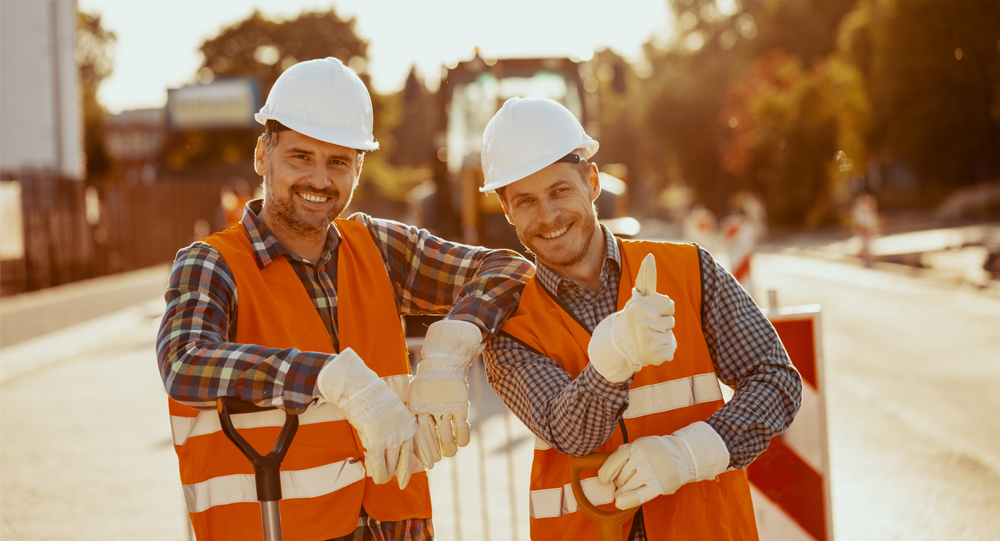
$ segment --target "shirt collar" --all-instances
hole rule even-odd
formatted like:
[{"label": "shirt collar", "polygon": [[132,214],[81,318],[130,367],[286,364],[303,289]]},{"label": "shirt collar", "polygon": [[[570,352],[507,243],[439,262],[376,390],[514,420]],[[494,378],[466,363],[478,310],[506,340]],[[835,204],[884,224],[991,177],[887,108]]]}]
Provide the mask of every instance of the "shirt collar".
[{"label": "shirt collar", "polygon": [[[288,251],[269,230],[259,216],[263,206],[263,199],[251,200],[246,204],[241,222],[251,243],[253,255],[259,268],[263,268],[281,256],[286,256],[287,258],[305,262],[306,260]],[[329,261],[333,252],[339,244],[340,240],[339,232],[335,226],[330,226],[328,230],[326,246],[320,260],[315,266],[322,265]]]},{"label": "shirt collar", "polygon": [[[605,257],[601,272],[601,279],[602,285],[605,281],[606,275],[613,270],[621,269],[621,254],[618,240],[604,224],[599,224],[601,229],[604,233],[605,245]],[[560,285],[564,282],[577,283],[572,280],[559,276],[539,261],[536,256],[536,276],[542,286],[546,288],[550,292],[558,294]]]}]

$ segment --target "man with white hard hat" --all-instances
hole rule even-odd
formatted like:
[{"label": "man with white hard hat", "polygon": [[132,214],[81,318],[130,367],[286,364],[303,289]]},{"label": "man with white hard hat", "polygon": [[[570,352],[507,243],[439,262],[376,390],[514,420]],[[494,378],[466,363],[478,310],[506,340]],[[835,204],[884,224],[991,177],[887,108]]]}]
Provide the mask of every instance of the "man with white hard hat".
[{"label": "man with white hard hat", "polygon": [[[605,509],[643,507],[622,529],[627,539],[757,539],[755,520],[744,468],[766,448],[771,438],[788,428],[800,404],[801,382],[772,326],[733,277],[697,245],[619,240],[598,222],[594,202],[601,191],[597,166],[589,161],[599,148],[568,109],[553,100],[511,98],[486,126],[481,153],[486,192],[495,192],[524,246],[536,256],[537,273],[524,288],[518,310],[486,345],[484,357],[491,386],[537,437],[531,478],[530,517],[532,539],[596,540],[598,527],[581,512],[570,488],[569,459],[596,451],[614,451],[594,478],[583,478],[584,491],[592,502]],[[735,396],[725,404],[718,379],[735,388]]]},{"label": "man with white hard hat", "polygon": [[[469,442],[467,370],[482,343],[514,309],[532,265],[513,253],[449,243],[415,228],[358,213],[345,220],[337,218],[350,201],[361,172],[365,153],[379,148],[372,132],[373,113],[369,93],[359,77],[334,57],[297,63],[279,76],[256,120],[265,126],[255,148],[255,169],[263,178],[264,198],[247,203],[241,224],[192,244],[177,254],[166,295],[167,306],[157,341],[159,366],[169,398],[172,431],[191,520],[198,539],[261,539],[262,531],[251,466],[221,431],[215,405],[218,397],[237,397],[261,406],[298,412],[300,427],[282,464],[281,511],[285,540],[372,539],[432,540],[431,506],[425,469]],[[447,314],[428,329],[416,377],[412,379],[399,314]],[[285,415],[262,412],[237,416],[242,436],[260,449],[272,444]]]}]

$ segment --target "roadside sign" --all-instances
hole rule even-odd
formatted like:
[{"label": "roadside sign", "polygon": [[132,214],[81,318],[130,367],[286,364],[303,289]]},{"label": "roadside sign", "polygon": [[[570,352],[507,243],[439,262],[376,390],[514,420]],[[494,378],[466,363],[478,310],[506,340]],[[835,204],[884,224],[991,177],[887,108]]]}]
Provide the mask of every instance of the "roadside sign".
[{"label": "roadside sign", "polygon": [[772,439],[768,449],[747,468],[760,538],[779,541],[800,540],[833,541],[830,490],[830,479],[820,317],[820,304],[779,309],[768,314],[794,365],[801,374],[803,382],[802,405],[793,423],[785,433]]},{"label": "roadside sign", "polygon": [[174,89],[168,89],[167,116],[168,126],[173,129],[253,128],[257,125],[253,117],[259,106],[258,82],[252,78],[231,78],[218,80],[208,84],[186,86]]}]

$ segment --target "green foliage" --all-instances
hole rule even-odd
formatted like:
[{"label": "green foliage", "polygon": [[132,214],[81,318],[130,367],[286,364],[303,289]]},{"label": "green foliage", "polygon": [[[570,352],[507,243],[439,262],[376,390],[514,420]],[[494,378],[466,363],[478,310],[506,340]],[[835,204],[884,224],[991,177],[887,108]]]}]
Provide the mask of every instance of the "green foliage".
[{"label": "green foliage", "polygon": [[97,93],[102,82],[112,74],[114,61],[113,52],[116,41],[116,35],[102,26],[100,15],[78,11],[75,55],[78,66],[84,129],[84,149],[87,156],[87,176],[104,175],[110,172],[111,161],[103,145],[106,112],[97,99]]},{"label": "green foliage", "polygon": [[[291,20],[272,20],[255,11],[247,18],[221,30],[218,35],[205,41],[200,47],[204,60],[197,74],[199,82],[209,82],[217,78],[232,76],[254,76],[260,81],[262,102],[280,74],[289,67],[300,61],[333,56],[352,66],[367,84],[368,76],[364,72],[367,44],[355,34],[353,20],[342,20],[332,9],[325,12],[305,12]],[[259,129],[228,129],[205,131],[198,130],[172,133],[165,146],[163,160],[171,171],[184,171],[192,168],[221,167],[244,164],[249,171]],[[380,134],[380,116],[375,114],[375,134]],[[380,110],[377,97],[373,95],[373,105],[376,111]]]},{"label": "green foliage", "polygon": [[646,46],[653,73],[629,99],[638,123],[630,125],[629,145],[639,150],[640,178],[654,188],[676,183],[693,187],[697,201],[720,212],[737,192],[757,189],[766,195],[772,220],[793,224],[819,224],[834,218],[851,194],[850,177],[863,177],[870,168],[891,163],[895,169],[915,171],[923,194],[940,194],[948,187],[1000,177],[1000,4],[994,0],[795,0],[667,0],[678,19],[678,33],[667,43]]},{"label": "green foliage", "polygon": [[[853,16],[862,21],[853,23],[854,32],[842,40],[861,66],[870,87],[874,118],[870,143],[880,154],[902,158],[914,168],[925,189],[932,185],[953,186],[981,181],[1000,175],[1000,4],[994,0],[876,0],[873,4],[861,5]],[[866,62],[859,56],[870,49],[870,59]]]},{"label": "green foliage", "polygon": [[[755,59],[778,49],[802,71],[818,63],[835,48],[838,23],[855,0],[808,1],[776,0],[725,3],[712,0],[669,0],[678,22],[678,34],[664,48],[646,48],[654,72],[635,101],[642,110],[642,163],[654,173],[643,176],[656,187],[679,183],[693,187],[698,201],[722,213],[736,191],[782,185],[781,179],[801,178],[795,193],[774,188],[772,197],[787,196],[798,203],[767,202],[788,211],[774,214],[780,220],[802,223],[809,216],[822,216],[823,212],[810,212],[820,201],[802,202],[828,191],[824,166],[833,156],[837,142],[836,114],[822,109],[831,103],[813,83],[792,92],[772,95],[776,99],[794,99],[794,103],[772,103],[767,110],[765,97],[735,99],[730,90],[742,77],[751,77]],[[755,118],[764,133],[733,143],[729,118]],[[775,146],[784,136],[791,151],[772,156],[749,156],[772,142]],[[734,107],[752,104],[764,108],[759,111],[732,111]],[[798,118],[806,110],[818,110],[819,118]]]},{"label": "green foliage", "polygon": [[200,48],[204,58],[202,67],[215,77],[233,75],[255,75],[262,82],[262,93],[266,96],[274,82],[285,69],[301,61],[332,56],[351,66],[368,83],[363,67],[367,54],[367,43],[355,34],[355,20],[342,20],[332,9],[325,12],[305,12],[293,19],[283,21],[269,19],[256,11],[246,19],[222,30],[219,35],[204,42]]},{"label": "green foliage", "polygon": [[[752,71],[747,77],[732,83],[718,122],[731,133],[724,146],[723,167],[737,180],[737,189],[763,193],[772,219],[782,223],[800,223],[813,226],[836,219],[835,202],[846,203],[849,193],[844,183],[851,171],[847,166],[853,162],[864,163],[866,156],[862,137],[868,113],[868,106],[860,75],[854,67],[834,56],[810,69],[805,69],[801,60],[779,51],[774,51],[754,62]],[[838,150],[842,153],[839,162],[833,159]]]}]

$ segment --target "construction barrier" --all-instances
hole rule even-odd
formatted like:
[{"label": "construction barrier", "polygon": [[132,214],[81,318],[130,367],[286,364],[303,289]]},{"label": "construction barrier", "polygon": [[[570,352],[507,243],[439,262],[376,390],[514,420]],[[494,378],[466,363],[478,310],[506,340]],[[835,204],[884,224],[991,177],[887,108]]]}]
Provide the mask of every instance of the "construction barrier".
[{"label": "construction barrier", "polygon": [[768,449],[747,468],[760,538],[771,541],[812,540],[827,541],[833,540],[824,378],[819,304],[770,310],[768,316],[784,345],[794,366],[798,369],[803,381],[802,405],[793,423],[785,433],[772,439]]}]

